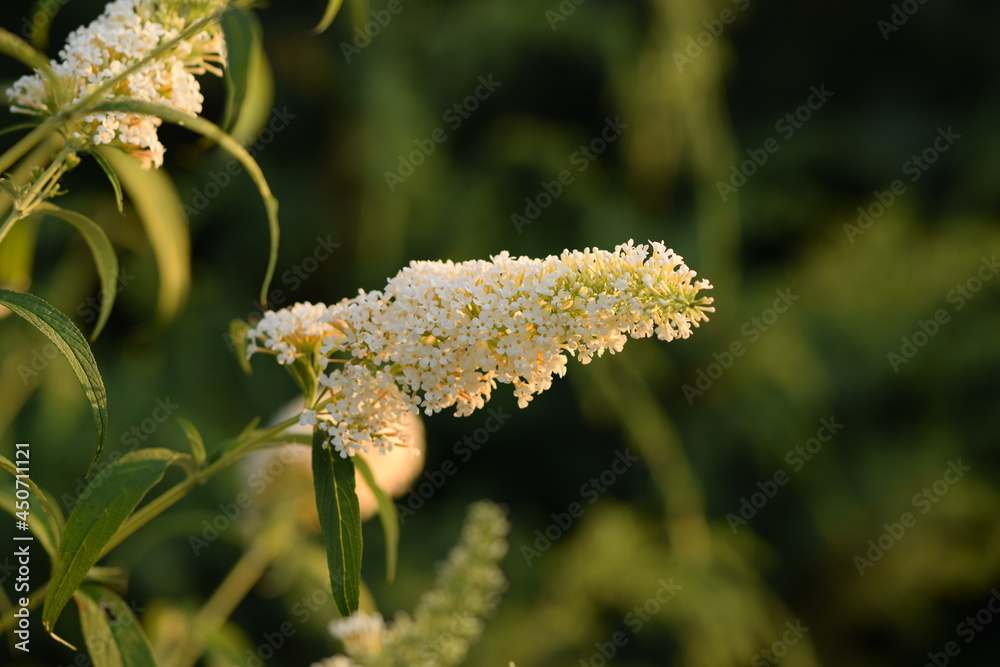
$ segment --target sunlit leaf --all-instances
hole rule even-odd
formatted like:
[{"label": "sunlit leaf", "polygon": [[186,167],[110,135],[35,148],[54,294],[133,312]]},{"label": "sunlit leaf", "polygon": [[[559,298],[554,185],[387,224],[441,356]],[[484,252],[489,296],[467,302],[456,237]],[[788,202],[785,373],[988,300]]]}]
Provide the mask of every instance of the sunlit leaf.
[{"label": "sunlit leaf", "polygon": [[178,193],[170,180],[163,172],[156,170],[143,170],[136,160],[117,150],[102,150],[101,154],[117,174],[144,227],[156,260],[159,274],[159,288],[157,315],[161,322],[169,321],[177,314],[184,302],[190,286],[190,244],[189,227]]},{"label": "sunlit leaf", "polygon": [[97,445],[95,455],[88,469],[88,475],[97,461],[107,439],[108,419],[106,390],[95,359],[86,338],[67,317],[43,300],[30,294],[0,289],[0,304],[9,308],[45,334],[68,361],[84,390],[91,407],[93,419],[97,432]]}]

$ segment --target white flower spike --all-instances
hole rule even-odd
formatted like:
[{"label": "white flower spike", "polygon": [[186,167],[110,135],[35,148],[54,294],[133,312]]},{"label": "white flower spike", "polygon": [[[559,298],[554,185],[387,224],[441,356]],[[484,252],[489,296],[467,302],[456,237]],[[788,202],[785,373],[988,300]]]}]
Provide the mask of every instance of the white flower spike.
[{"label": "white flower spike", "polygon": [[331,306],[303,303],[268,313],[249,333],[248,353],[271,352],[284,364],[320,357],[329,370],[318,378],[324,389],[316,406],[318,427],[328,434],[327,442],[343,456],[408,444],[398,425],[407,412],[435,413],[455,405],[457,416],[464,416],[485,405],[497,383],[512,383],[520,408],[551,385],[553,376],[566,374],[567,354],[589,364],[593,357],[620,351],[628,338],[686,339],[714,310],[711,298],[697,294],[712,286],[684,264],[683,259],[661,243],[634,245],[631,240],[610,252],[593,249],[570,251],[543,259],[511,258],[506,251],[488,261],[450,262],[413,262],[389,281],[384,291],[363,292]]}]

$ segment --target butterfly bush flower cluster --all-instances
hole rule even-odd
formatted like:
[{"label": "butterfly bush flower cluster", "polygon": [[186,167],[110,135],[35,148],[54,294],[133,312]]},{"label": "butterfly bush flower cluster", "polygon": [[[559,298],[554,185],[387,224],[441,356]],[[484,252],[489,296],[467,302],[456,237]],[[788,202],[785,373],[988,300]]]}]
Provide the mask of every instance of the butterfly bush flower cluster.
[{"label": "butterfly bush flower cluster", "polygon": [[317,426],[342,456],[408,444],[398,425],[406,413],[422,409],[427,415],[452,407],[462,417],[483,406],[498,383],[512,383],[520,408],[551,385],[553,376],[564,376],[569,355],[589,364],[593,357],[620,351],[628,338],[684,339],[713,311],[711,298],[698,293],[712,286],[684,264],[683,259],[661,243],[634,245],[631,241],[610,251],[589,249],[536,259],[499,254],[488,261],[448,262],[416,261],[391,279],[383,291],[364,292],[333,305],[301,303],[275,312],[270,310],[249,333],[248,356],[260,351],[275,354],[281,364],[318,362],[322,392],[316,405],[302,415],[303,422]]},{"label": "butterfly bush flower cluster", "polygon": [[[53,115],[78,102],[110,79],[118,79],[101,101],[120,101],[135,100],[160,104],[193,116],[202,112],[203,98],[195,76],[207,72],[219,75],[226,59],[226,48],[222,30],[216,21],[192,37],[177,41],[176,45],[126,76],[120,75],[158,48],[178,38],[191,23],[226,8],[226,0],[189,0],[178,2],[162,0],[115,0],[107,5],[103,14],[90,24],[74,30],[51,66],[68,97],[61,105],[49,82],[38,73],[21,77],[6,91],[12,102],[11,111],[41,116]],[[82,116],[71,136],[85,148],[103,145],[118,147],[139,160],[145,169],[162,165],[165,149],[158,139],[157,130],[162,121],[155,116],[118,112],[98,112]]]}]

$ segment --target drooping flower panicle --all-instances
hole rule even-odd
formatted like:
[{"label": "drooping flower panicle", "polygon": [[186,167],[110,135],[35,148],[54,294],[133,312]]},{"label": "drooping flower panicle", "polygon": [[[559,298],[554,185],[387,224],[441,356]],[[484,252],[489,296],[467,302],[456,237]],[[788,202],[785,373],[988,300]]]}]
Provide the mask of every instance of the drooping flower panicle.
[{"label": "drooping flower panicle", "polygon": [[248,354],[264,350],[278,355],[279,363],[287,364],[318,354],[327,368],[318,381],[330,391],[316,414],[318,427],[330,434],[329,442],[344,456],[376,446],[385,449],[401,442],[393,425],[403,412],[423,409],[428,415],[453,406],[460,417],[484,406],[498,382],[513,384],[520,408],[566,372],[567,354],[585,363],[607,351],[619,352],[629,337],[685,338],[713,311],[711,298],[698,293],[712,286],[684,264],[683,259],[661,243],[634,245],[630,242],[609,250],[568,251],[544,259],[514,258],[503,252],[488,261],[450,262],[413,262],[388,282],[384,291],[364,292],[333,305],[300,304],[275,312],[269,311],[249,334]]},{"label": "drooping flower panicle", "polygon": [[[193,116],[202,112],[203,97],[195,75],[210,72],[219,75],[227,57],[222,28],[215,21],[189,39],[181,40],[172,48],[127,76],[121,77],[123,73],[163,45],[177,38],[193,22],[225,7],[225,0],[191,0],[176,2],[157,0],[113,0],[95,21],[72,32],[52,68],[70,98],[60,105],[47,81],[38,73],[21,77],[6,91],[12,102],[11,111],[42,116],[53,115],[78,102],[111,78],[122,77],[100,101],[142,101],[160,104]],[[78,118],[78,128],[70,133],[83,149],[104,144],[118,147],[140,160],[144,168],[161,166],[165,150],[156,135],[161,119],[152,116],[120,112],[98,112]]]}]

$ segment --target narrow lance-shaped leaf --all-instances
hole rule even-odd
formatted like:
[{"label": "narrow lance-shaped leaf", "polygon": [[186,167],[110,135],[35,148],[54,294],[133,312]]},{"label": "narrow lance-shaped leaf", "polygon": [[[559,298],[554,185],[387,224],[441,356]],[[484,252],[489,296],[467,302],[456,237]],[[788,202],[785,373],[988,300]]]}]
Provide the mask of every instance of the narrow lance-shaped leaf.
[{"label": "narrow lance-shaped leaf", "polygon": [[88,475],[96,463],[107,439],[108,421],[107,398],[105,387],[92,352],[86,339],[69,318],[38,297],[29,294],[0,289],[0,303],[32,324],[48,337],[68,361],[84,390],[91,407],[93,419],[97,432],[97,445],[95,455],[88,469]]},{"label": "narrow lance-shaped leaf", "polygon": [[152,103],[136,101],[115,101],[102,103],[92,110],[101,112],[112,111],[143,114],[158,117],[167,122],[188,128],[217,143],[234,157],[243,167],[256,185],[264,202],[268,222],[270,239],[270,249],[268,263],[260,295],[261,304],[266,306],[268,290],[275,271],[279,237],[278,202],[272,193],[261,169],[249,152],[235,139],[212,122],[197,116],[192,116],[172,108]]},{"label": "narrow lance-shaped leaf", "polygon": [[100,557],[103,550],[149,490],[161,480],[170,464],[180,457],[177,453],[166,449],[143,449],[123,455],[98,476],[92,478],[68,517],[59,552],[42,611],[42,622],[50,632],[62,610]]},{"label": "narrow lance-shaped leaf", "polygon": [[400,528],[397,510],[389,494],[377,483],[370,465],[364,457],[358,456],[354,459],[357,469],[376,500],[379,516],[385,537],[386,545],[387,580],[390,584],[394,580],[398,559],[398,548]]},{"label": "narrow lance-shaped leaf", "polygon": [[36,207],[38,211],[61,219],[73,225],[81,234],[91,249],[98,271],[102,288],[102,297],[99,317],[91,337],[92,340],[96,339],[104,328],[113,306],[116,297],[119,272],[118,260],[111,243],[103,229],[88,217],[77,212],[61,208],[45,201]]},{"label": "narrow lance-shaped leaf", "polygon": [[136,160],[115,149],[102,149],[101,153],[117,175],[145,230],[157,263],[159,278],[159,291],[157,309],[157,319],[162,323],[172,319],[184,303],[190,284],[190,245],[189,226],[179,197],[171,181],[161,170],[143,170]]},{"label": "narrow lance-shaped leaf", "polygon": [[317,429],[313,440],[312,463],[317,506],[331,580],[333,597],[341,614],[345,617],[359,609],[362,544],[360,506],[355,489],[355,466],[352,458],[343,458],[331,447],[323,448],[324,434]]},{"label": "narrow lance-shaped leaf", "polygon": [[128,604],[110,589],[96,584],[88,583],[80,587],[74,596],[80,611],[81,624],[88,652],[95,667],[157,667],[150,644],[137,619]]}]

